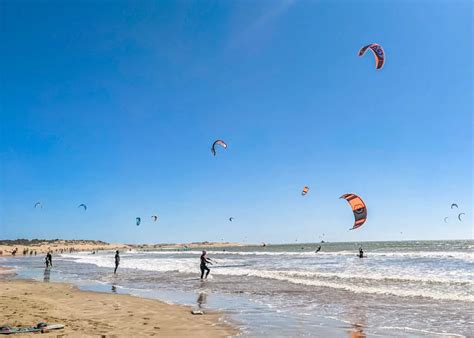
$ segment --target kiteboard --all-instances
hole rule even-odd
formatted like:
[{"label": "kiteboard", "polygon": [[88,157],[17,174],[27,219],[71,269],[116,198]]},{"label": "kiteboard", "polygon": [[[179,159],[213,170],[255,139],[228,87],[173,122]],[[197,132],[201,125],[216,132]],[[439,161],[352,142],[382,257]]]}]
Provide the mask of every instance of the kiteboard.
[{"label": "kiteboard", "polygon": [[39,332],[42,330],[35,327],[12,327],[8,325],[5,325],[0,327],[0,334],[3,334],[7,335],[11,334],[30,333]]},{"label": "kiteboard", "polygon": [[42,332],[53,330],[62,329],[66,326],[62,324],[54,324],[40,323],[36,326],[41,329]]},{"label": "kiteboard", "polygon": [[0,334],[7,334],[5,335],[14,334],[29,333],[42,332],[46,332],[52,330],[63,329],[65,326],[62,324],[51,324],[40,322],[34,327],[12,327],[8,325],[2,326],[0,328]]}]

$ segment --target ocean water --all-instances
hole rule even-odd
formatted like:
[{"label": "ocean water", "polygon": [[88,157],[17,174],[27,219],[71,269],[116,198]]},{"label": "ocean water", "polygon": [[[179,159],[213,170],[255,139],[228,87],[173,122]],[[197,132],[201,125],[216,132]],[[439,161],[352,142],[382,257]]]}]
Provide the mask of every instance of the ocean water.
[{"label": "ocean water", "polygon": [[117,275],[113,274],[114,252],[62,254],[54,256],[54,268],[49,272],[43,268],[43,258],[5,259],[0,264],[17,266],[19,276],[48,281],[63,281],[72,282],[84,288],[110,292],[127,293],[203,308],[222,310],[243,329],[243,336],[403,336],[407,337],[426,336],[474,336],[474,241],[437,241],[375,242],[361,243],[368,258],[357,258],[358,243],[323,243],[321,252],[315,253],[318,244],[281,245],[236,247],[209,250],[207,255],[217,262],[211,267],[211,274],[207,282],[199,279],[199,262],[200,250],[180,251],[130,251],[121,253],[121,263]]}]

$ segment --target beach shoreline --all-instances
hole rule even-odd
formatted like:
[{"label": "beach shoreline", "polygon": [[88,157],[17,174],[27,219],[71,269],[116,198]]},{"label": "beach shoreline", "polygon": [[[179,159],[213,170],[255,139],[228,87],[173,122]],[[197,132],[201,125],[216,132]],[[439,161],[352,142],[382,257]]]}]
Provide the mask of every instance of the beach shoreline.
[{"label": "beach shoreline", "polygon": [[112,250],[178,250],[201,249],[208,249],[247,246],[241,243],[225,242],[204,242],[182,243],[160,244],[132,244],[108,243],[100,241],[80,240],[62,240],[46,241],[47,240],[33,243],[27,241],[18,243],[14,242],[8,244],[0,243],[0,257],[17,256],[17,257],[38,255],[39,254],[45,254],[50,251],[54,253],[81,252],[88,252]]},{"label": "beach shoreline", "polygon": [[229,323],[222,313],[210,311],[206,311],[204,315],[193,315],[190,307],[179,305],[172,305],[160,301],[123,294],[115,294],[92,291],[84,291],[71,284],[54,282],[48,283],[22,279],[17,280],[11,279],[4,275],[0,280],[0,325],[9,325],[13,327],[24,327],[33,326],[40,322],[65,324],[65,328],[45,334],[46,337],[50,336],[65,335],[74,337],[95,336],[152,336],[157,335],[166,336],[225,337],[240,335],[236,326]]}]

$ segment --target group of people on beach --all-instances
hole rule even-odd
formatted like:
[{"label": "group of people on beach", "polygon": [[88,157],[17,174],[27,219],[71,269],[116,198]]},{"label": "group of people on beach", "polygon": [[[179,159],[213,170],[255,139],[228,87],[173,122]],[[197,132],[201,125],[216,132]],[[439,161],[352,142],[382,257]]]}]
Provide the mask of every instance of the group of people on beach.
[{"label": "group of people on beach", "polygon": [[[217,262],[207,257],[207,253],[204,249],[200,257],[200,268],[201,274],[200,278],[203,279],[207,279],[208,276],[210,272],[210,268],[206,265],[208,264],[213,265],[213,262]],[[120,259],[119,250],[116,250],[115,257],[115,263],[114,274],[116,274],[118,268],[120,263]],[[359,247],[359,251],[358,256],[360,258],[365,258],[364,253],[362,247]],[[321,250],[321,246],[319,246],[315,252],[316,253],[317,253]]]},{"label": "group of people on beach", "polygon": [[[212,260],[212,259],[207,257],[207,252],[203,249],[200,259],[200,268],[201,274],[200,279],[207,279],[210,272],[210,267],[209,269],[208,264],[213,265],[216,261]],[[119,250],[116,250],[114,259],[115,263],[114,273],[115,275],[120,264],[120,255]],[[51,251],[48,251],[45,257],[46,268],[49,268],[53,266],[52,261],[52,255]],[[360,258],[365,258],[364,253],[362,247],[359,247],[359,251],[358,256]],[[322,249],[320,245],[315,252],[316,253]]]},{"label": "group of people on beach", "polygon": [[[201,279],[206,279],[210,272],[209,266],[208,268],[207,264],[213,265],[213,260],[207,257],[207,253],[204,249],[200,257],[200,261]],[[115,275],[120,264],[120,257],[119,250],[116,250],[114,259],[115,263],[114,273]]]}]

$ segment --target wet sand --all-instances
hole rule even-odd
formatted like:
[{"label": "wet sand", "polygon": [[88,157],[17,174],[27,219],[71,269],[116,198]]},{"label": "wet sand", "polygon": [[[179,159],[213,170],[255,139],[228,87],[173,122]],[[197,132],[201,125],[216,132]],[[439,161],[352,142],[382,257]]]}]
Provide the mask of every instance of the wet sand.
[{"label": "wet sand", "polygon": [[[170,305],[162,302],[126,295],[81,291],[71,285],[59,283],[43,283],[25,280],[5,280],[0,280],[0,325],[21,326],[33,326],[39,322],[60,323],[66,325],[64,329],[40,335],[48,338],[64,335],[69,337],[102,336],[111,337],[156,336],[191,337],[225,337],[237,335],[238,330],[222,320],[222,313],[207,313],[203,315],[192,315],[188,307],[176,305]],[[31,336],[22,334],[21,337]]]}]

